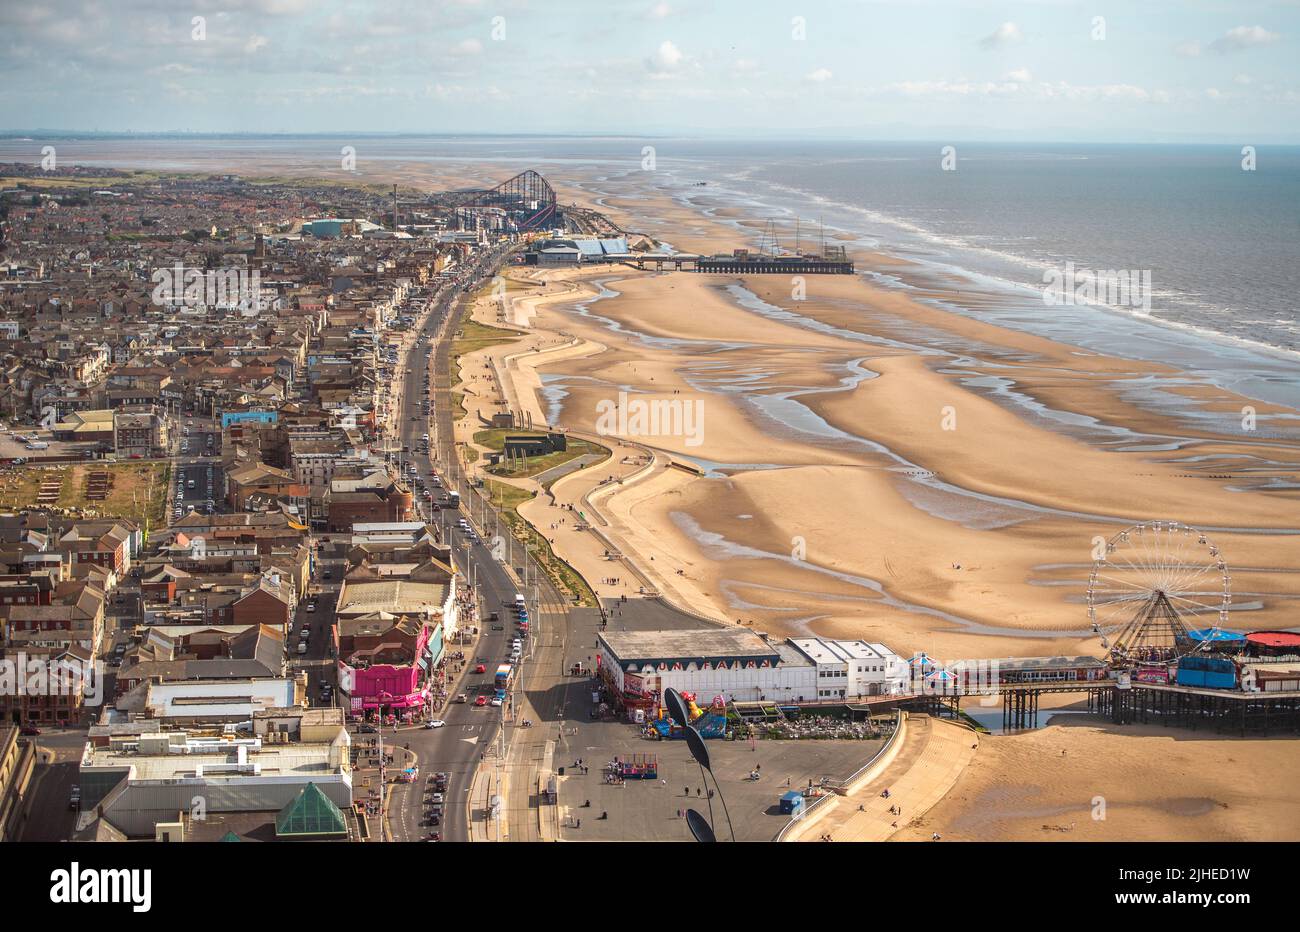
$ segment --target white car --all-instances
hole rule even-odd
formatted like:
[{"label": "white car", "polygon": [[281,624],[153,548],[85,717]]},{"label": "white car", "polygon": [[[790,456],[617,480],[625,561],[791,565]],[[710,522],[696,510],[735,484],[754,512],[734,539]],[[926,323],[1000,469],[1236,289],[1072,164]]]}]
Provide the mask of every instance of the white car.
[{"label": "white car", "polygon": [[499,707],[503,705],[503,701],[501,698],[494,696],[490,701],[490,705],[494,707]]},{"label": "white car", "polygon": [[446,723],[444,721],[435,719],[427,722],[424,724],[425,729],[435,729],[444,727]]}]

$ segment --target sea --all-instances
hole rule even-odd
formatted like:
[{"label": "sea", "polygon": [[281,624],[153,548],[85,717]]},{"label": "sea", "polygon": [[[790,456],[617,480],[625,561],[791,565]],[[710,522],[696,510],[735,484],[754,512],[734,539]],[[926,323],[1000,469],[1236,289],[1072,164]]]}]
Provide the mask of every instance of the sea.
[{"label": "sea", "polygon": [[[334,169],[342,146],[353,145],[362,181],[367,164],[465,162],[500,165],[502,179],[527,167],[584,185],[597,201],[648,184],[699,210],[726,215],[738,207],[750,218],[769,219],[781,248],[803,247],[825,240],[908,259],[916,275],[863,270],[886,287],[911,288],[928,296],[941,285],[964,281],[987,296],[976,306],[947,308],[1107,354],[1167,363],[1255,399],[1300,406],[1300,146],[1040,144],[715,139],[660,136],[456,136],[450,135],[270,136],[32,134],[0,136],[0,161],[39,162],[43,145],[54,145],[63,164],[187,171],[252,159],[263,167],[315,160]],[[1066,304],[1044,301],[1045,282],[1065,270],[1102,280],[1120,271],[1148,284],[1144,306],[1090,299]],[[737,245],[760,246],[761,231],[737,226]]]}]

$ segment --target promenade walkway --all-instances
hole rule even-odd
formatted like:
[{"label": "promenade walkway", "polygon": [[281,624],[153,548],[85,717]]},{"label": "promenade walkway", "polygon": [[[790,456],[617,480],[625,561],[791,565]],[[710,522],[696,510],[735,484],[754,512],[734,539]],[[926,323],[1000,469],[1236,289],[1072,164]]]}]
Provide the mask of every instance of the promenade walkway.
[{"label": "promenade walkway", "polygon": [[[590,440],[610,449],[611,455],[594,467],[586,457],[574,462],[530,478],[496,479],[538,494],[519,508],[519,513],[551,542],[555,554],[579,572],[601,599],[638,598],[645,592],[672,593],[680,605],[698,601],[675,589],[683,581],[673,575],[674,562],[668,552],[656,554],[664,564],[662,574],[652,565],[637,566],[623,551],[603,513],[609,507],[603,500],[668,470],[669,457],[638,444],[572,430],[570,436]],[[463,403],[468,415],[455,423],[455,440],[478,451],[478,460],[466,469],[470,475],[482,473],[487,449],[474,443],[473,438],[504,401],[510,410],[530,412],[536,430],[546,427],[537,367],[569,358],[592,355],[603,351],[604,345],[564,335],[520,330],[518,339],[465,354],[461,360]],[[546,304],[570,302],[589,293],[570,286],[547,292],[545,281],[536,281],[524,292],[511,295],[508,327],[525,325]],[[469,311],[474,321],[502,328],[497,316],[498,302],[486,297],[475,300]],[[522,284],[534,274],[516,272]],[[488,535],[499,532],[496,527],[483,529]]]},{"label": "promenade walkway", "polygon": [[[790,836],[791,841],[818,841],[828,834],[832,841],[886,841],[911,821],[922,816],[950,790],[963,770],[977,752],[979,736],[963,726],[930,717],[910,716],[903,746],[882,774],[848,795],[832,799],[823,804],[825,811],[797,828]],[[890,806],[901,806],[901,815],[890,813]],[[887,787],[891,793],[888,799],[880,795]]]}]

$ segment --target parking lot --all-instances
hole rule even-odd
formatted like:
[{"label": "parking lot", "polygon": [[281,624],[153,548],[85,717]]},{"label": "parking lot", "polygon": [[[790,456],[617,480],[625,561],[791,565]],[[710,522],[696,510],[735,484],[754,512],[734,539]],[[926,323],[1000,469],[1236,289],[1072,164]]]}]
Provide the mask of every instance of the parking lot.
[{"label": "parking lot", "polygon": [[[614,721],[575,725],[555,755],[555,765],[566,769],[559,781],[560,835],[568,841],[692,840],[685,820],[677,815],[679,809],[694,808],[707,817],[710,807],[700,769],[683,740],[652,741],[641,738],[635,726]],[[881,748],[880,740],[746,741],[709,740],[706,744],[738,841],[770,841],[790,818],[778,811],[781,794],[826,780],[842,780],[857,770]],[[657,757],[658,779],[631,779],[612,784],[604,781],[603,767],[615,757],[629,759],[636,755]],[[714,825],[720,840],[730,840],[721,798],[712,799]],[[573,765],[581,757],[588,773],[575,772]],[[757,769],[758,780],[748,778]]]},{"label": "parking lot", "polygon": [[[35,457],[76,457],[88,459],[101,445],[97,443],[58,441],[51,438],[49,432],[32,427],[17,427],[12,430],[0,430],[0,460],[22,459],[28,461]],[[18,435],[35,440],[39,444],[47,445],[39,449],[31,449],[26,441],[18,439]]]}]

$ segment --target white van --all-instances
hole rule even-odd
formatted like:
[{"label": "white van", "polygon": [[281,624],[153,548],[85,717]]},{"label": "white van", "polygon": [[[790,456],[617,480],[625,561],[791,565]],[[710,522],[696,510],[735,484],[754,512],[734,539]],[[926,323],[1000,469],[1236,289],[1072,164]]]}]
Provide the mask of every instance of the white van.
[{"label": "white van", "polygon": [[514,603],[516,608],[522,608],[526,607],[526,601],[524,595],[516,592]]}]

